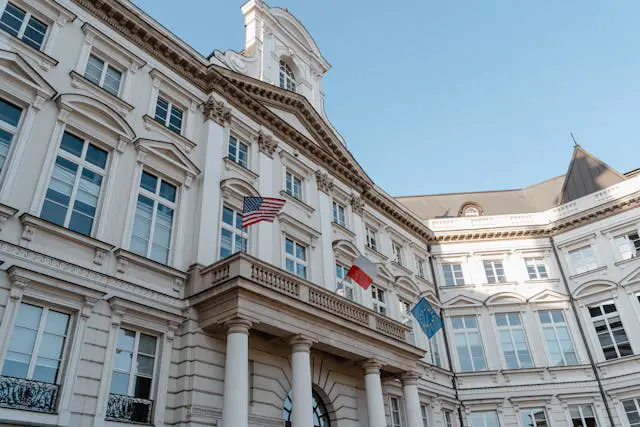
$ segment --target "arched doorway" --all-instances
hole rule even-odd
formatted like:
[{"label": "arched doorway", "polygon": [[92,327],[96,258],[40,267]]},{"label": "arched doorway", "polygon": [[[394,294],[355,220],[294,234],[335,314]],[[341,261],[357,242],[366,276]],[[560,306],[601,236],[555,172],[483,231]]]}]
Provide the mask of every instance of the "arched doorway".
[{"label": "arched doorway", "polygon": [[[329,414],[323,401],[319,394],[315,391],[312,392],[313,416],[314,427],[329,427],[331,426]],[[286,421],[286,426],[291,427],[291,416],[292,406],[291,393],[290,391],[284,402],[282,414],[282,418]]]}]

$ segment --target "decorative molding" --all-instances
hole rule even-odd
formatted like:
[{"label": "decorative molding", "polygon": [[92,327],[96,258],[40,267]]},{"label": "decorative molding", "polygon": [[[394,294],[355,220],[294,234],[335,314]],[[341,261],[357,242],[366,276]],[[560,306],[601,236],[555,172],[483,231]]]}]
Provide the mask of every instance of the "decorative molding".
[{"label": "decorative molding", "polygon": [[272,136],[265,133],[263,131],[259,131],[257,141],[260,151],[271,157],[273,156],[278,146],[278,143]]},{"label": "decorative molding", "polygon": [[216,100],[213,96],[209,96],[209,98],[203,104],[203,108],[205,120],[214,120],[222,126],[228,125],[231,120],[231,109],[224,101],[220,100]]},{"label": "decorative molding", "polygon": [[349,201],[352,207],[353,212],[361,216],[363,215],[364,211],[365,202],[361,196],[355,193],[353,193],[350,197]]},{"label": "decorative molding", "polygon": [[3,204],[0,203],[0,231],[2,231],[5,224],[8,220],[10,218],[14,216],[18,211],[18,209],[16,209],[10,206]]},{"label": "decorative molding", "polygon": [[335,186],[334,180],[329,176],[329,174],[320,170],[316,170],[315,174],[317,182],[318,190],[323,192],[330,195],[333,191]]}]

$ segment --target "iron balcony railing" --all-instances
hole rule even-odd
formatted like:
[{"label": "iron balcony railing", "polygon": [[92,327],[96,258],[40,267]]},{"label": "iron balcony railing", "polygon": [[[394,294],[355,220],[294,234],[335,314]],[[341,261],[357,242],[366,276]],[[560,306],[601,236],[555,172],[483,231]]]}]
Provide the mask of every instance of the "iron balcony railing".
[{"label": "iron balcony railing", "polygon": [[111,421],[117,421],[142,424],[151,424],[153,401],[151,400],[115,394],[110,394],[108,399],[105,419]]},{"label": "iron balcony railing", "polygon": [[55,384],[48,383],[14,377],[0,376],[0,406],[7,408],[20,409],[50,413],[55,413],[59,386]]}]

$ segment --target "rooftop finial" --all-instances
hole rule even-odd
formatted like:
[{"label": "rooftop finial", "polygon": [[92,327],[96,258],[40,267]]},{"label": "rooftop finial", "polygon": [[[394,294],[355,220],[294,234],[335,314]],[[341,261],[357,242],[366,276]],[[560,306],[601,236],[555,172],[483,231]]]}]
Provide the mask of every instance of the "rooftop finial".
[{"label": "rooftop finial", "polygon": [[573,132],[570,132],[570,134],[574,144],[574,147],[578,147],[579,145],[576,140],[574,135]]}]

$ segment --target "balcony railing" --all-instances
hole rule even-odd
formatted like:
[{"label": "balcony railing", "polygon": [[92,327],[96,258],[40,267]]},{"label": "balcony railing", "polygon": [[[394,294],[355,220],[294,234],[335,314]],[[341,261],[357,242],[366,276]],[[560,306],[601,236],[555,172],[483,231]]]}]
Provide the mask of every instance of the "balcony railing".
[{"label": "balcony railing", "polygon": [[107,421],[117,421],[142,424],[151,424],[153,401],[145,399],[113,394],[109,394],[105,418]]},{"label": "balcony railing", "polygon": [[19,409],[23,409],[42,412],[54,413],[59,389],[59,385],[18,378],[0,376],[0,406],[8,408]]},{"label": "balcony railing", "polygon": [[351,323],[369,328],[387,336],[412,344],[409,328],[401,323],[351,301],[327,289],[302,279],[283,270],[243,253],[237,253],[229,257],[203,269],[200,272],[202,280],[197,283],[190,283],[190,294],[193,295],[220,285],[236,277],[242,277],[271,290],[308,304],[326,312],[347,320]]}]

